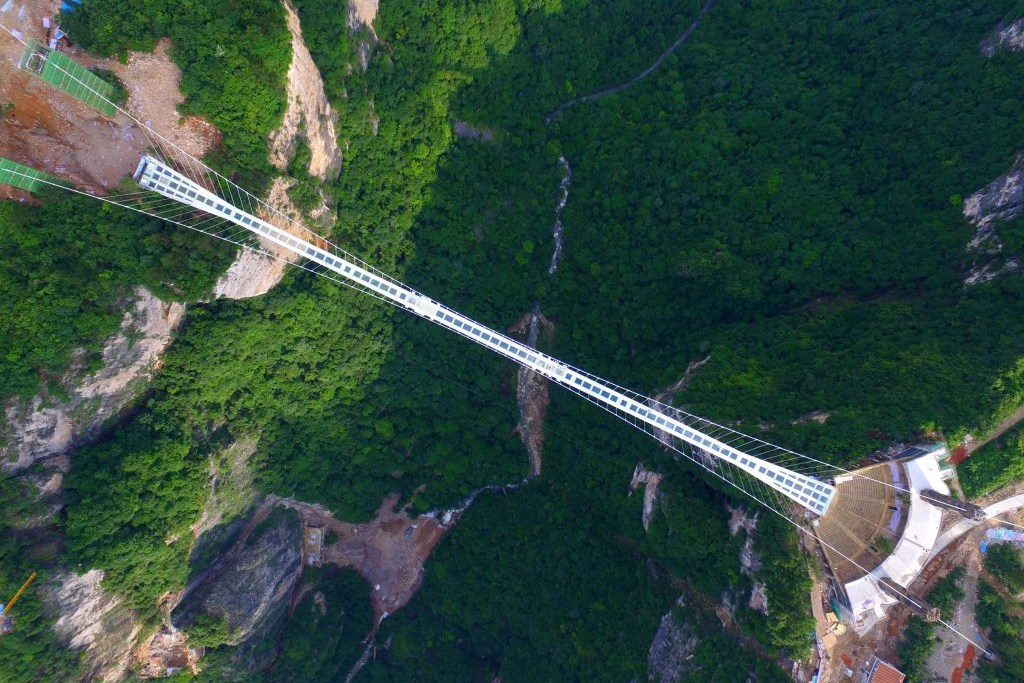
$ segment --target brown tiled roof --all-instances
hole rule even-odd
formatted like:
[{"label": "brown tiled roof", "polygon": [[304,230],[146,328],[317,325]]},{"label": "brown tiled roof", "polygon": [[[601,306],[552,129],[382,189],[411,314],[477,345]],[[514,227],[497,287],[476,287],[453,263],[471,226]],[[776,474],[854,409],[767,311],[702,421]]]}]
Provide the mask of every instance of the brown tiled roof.
[{"label": "brown tiled roof", "polygon": [[880,660],[876,660],[876,665],[874,671],[869,683],[902,683],[907,679],[905,675],[889,664]]}]

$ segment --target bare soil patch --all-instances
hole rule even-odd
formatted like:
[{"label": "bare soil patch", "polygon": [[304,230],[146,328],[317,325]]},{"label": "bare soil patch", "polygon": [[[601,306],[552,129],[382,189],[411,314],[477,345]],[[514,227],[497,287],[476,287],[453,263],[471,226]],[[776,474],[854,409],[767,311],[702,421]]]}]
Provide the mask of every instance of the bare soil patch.
[{"label": "bare soil patch", "polygon": [[193,674],[199,674],[198,662],[204,653],[205,648],[194,648],[188,646],[184,633],[176,629],[164,627],[145,640],[134,653],[140,669],[139,676],[145,679],[166,678],[170,672],[176,672],[187,669]]},{"label": "bare soil patch", "polygon": [[[15,68],[25,46],[4,33],[0,38],[0,60],[6,64],[0,71],[0,99],[12,105],[0,124],[0,155],[71,181],[76,186],[91,192],[102,193],[114,187],[134,170],[140,157],[149,146],[146,136],[134,123],[122,116],[112,119],[102,115],[70,96]],[[221,139],[213,125],[198,117],[190,117],[182,121],[176,107],[184,100],[179,90],[180,72],[167,55],[168,42],[162,41],[152,54],[131,52],[127,64],[94,57],[77,48],[65,49],[69,56],[87,67],[100,67],[114,72],[124,83],[129,95],[127,110],[189,153],[200,157]],[[17,9],[0,16],[7,27],[20,31],[25,40],[32,38],[46,44],[46,30],[42,25],[42,18],[56,16],[60,3],[53,0],[26,0],[17,4]],[[0,196],[25,200],[28,194],[2,187]]]},{"label": "bare soil patch", "polygon": [[[399,499],[398,493],[384,500],[374,519],[366,523],[358,524],[338,520],[322,506],[271,496],[262,504],[266,511],[279,504],[298,511],[305,525],[322,527],[327,535],[332,531],[340,540],[323,547],[322,562],[356,569],[372,586],[370,599],[378,620],[388,613],[392,613],[407,604],[422,583],[423,565],[447,529],[436,518],[424,515],[413,518],[408,516],[406,508],[393,510]],[[262,517],[257,513],[253,521]]]}]

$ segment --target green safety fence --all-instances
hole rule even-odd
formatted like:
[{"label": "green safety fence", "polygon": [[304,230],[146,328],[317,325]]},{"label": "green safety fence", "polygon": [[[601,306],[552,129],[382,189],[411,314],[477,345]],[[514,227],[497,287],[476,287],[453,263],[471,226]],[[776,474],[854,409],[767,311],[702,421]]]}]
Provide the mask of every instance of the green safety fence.
[{"label": "green safety fence", "polygon": [[19,63],[21,68],[64,91],[105,115],[113,117],[117,111],[111,101],[114,91],[114,87],[72,60],[66,55],[55,50],[47,50],[31,39]]},{"label": "green safety fence", "polygon": [[5,158],[0,157],[0,185],[8,185],[32,192],[36,192],[51,183],[63,186],[69,186],[67,182],[48,174]]}]

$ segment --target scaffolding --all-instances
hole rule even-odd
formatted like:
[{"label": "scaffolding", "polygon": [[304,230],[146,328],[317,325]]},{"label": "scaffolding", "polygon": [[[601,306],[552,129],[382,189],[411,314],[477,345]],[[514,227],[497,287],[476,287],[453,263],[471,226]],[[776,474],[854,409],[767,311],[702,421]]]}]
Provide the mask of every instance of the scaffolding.
[{"label": "scaffolding", "polygon": [[26,48],[19,62],[19,68],[66,92],[102,114],[113,117],[117,111],[111,100],[114,92],[114,87],[58,51],[48,49],[33,39],[28,41]]}]

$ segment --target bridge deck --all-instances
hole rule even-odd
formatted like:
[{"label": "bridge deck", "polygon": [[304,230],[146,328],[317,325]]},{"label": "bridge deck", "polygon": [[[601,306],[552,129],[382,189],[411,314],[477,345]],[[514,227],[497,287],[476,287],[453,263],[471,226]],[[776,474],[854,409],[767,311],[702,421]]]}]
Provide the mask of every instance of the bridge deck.
[{"label": "bridge deck", "polygon": [[737,468],[749,476],[762,482],[813,513],[821,515],[827,511],[836,489],[830,485],[741,451],[697,429],[683,417],[652,409],[649,399],[629,392],[491,329],[429,298],[385,274],[370,270],[242,210],[163,163],[150,157],[143,157],[134,176],[141,186],[194,208],[232,222],[255,234],[345,278],[378,297],[386,299],[488,349],[528,367],[555,383],[589,400],[607,407],[638,422],[642,422]]}]

